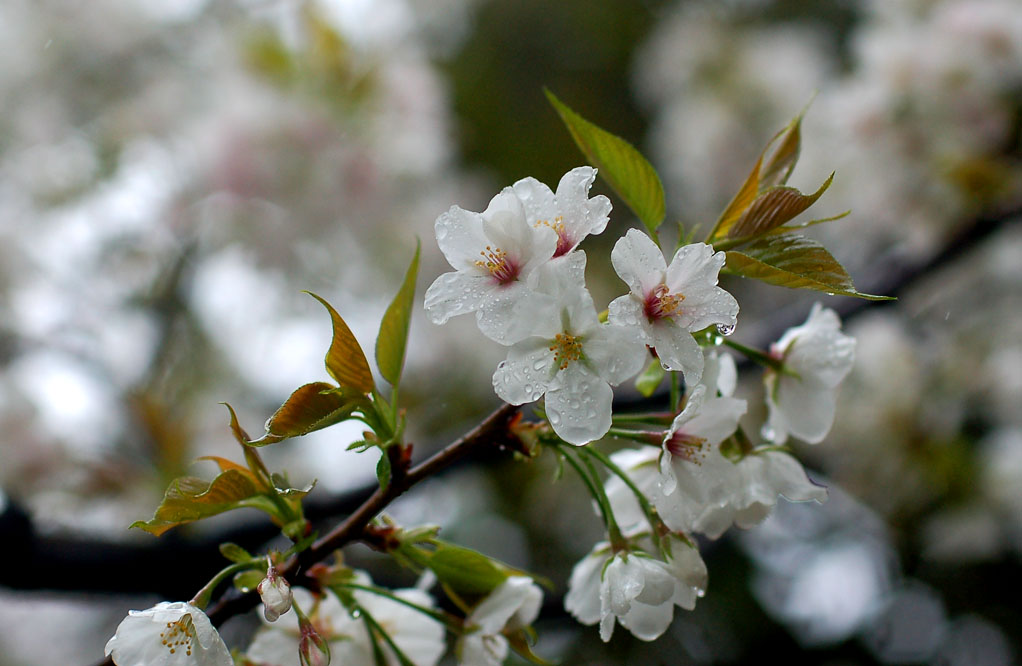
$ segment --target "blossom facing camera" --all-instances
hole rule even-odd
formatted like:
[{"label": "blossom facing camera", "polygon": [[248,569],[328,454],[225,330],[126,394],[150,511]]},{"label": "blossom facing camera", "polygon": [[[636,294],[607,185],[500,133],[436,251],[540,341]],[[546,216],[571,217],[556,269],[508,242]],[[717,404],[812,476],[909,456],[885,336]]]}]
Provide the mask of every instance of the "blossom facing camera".
[{"label": "blossom facing camera", "polygon": [[272,564],[268,568],[266,577],[258,584],[257,589],[264,606],[264,616],[268,622],[274,622],[283,614],[289,611],[292,605],[292,595],[290,586],[286,579],[278,575],[276,568]]},{"label": "blossom facing camera", "polygon": [[567,443],[582,445],[604,436],[610,428],[613,393],[611,388],[640,371],[646,356],[645,349],[629,329],[600,323],[591,296],[583,285],[586,256],[580,250],[541,268],[537,280],[537,308],[527,317],[532,327],[532,336],[511,347],[505,361],[501,362],[493,376],[494,390],[500,398],[511,404],[519,405],[546,397],[545,406],[548,420],[555,433]]},{"label": "blossom facing camera", "polygon": [[142,611],[132,610],[119,625],[114,635],[105,645],[105,656],[111,656],[116,666],[233,666],[233,660],[224,642],[204,612],[191,604],[183,602],[162,602],[153,607]]},{"label": "blossom facing camera", "polygon": [[527,309],[532,293],[528,283],[533,272],[552,258],[558,243],[557,236],[549,228],[530,226],[523,204],[511,188],[507,188],[493,198],[483,214],[466,211],[455,205],[435,221],[435,232],[439,248],[455,271],[440,275],[426,291],[424,304],[428,316],[434,324],[444,324],[450,317],[475,312],[480,332],[499,344],[510,345],[528,336],[528,319],[520,314]]},{"label": "blossom facing camera", "polygon": [[529,223],[535,227],[546,227],[557,233],[557,244],[553,257],[560,257],[574,250],[587,235],[600,233],[606,228],[612,206],[607,196],[599,195],[590,199],[589,192],[598,172],[594,167],[582,166],[567,172],[560,180],[555,194],[544,184],[531,177],[520,180],[511,187],[524,206]]},{"label": "blossom facing camera", "polygon": [[703,352],[691,333],[715,324],[723,331],[732,331],[736,325],[739,305],[732,295],[717,285],[719,272],[725,261],[725,252],[714,252],[712,247],[703,243],[690,244],[679,248],[669,265],[653,240],[639,230],[631,229],[615,244],[611,257],[616,272],[630,287],[630,293],[611,302],[609,306],[609,322],[636,328],[645,344],[654,348],[664,368],[683,372],[687,385],[695,385],[700,381],[704,364]]},{"label": "blossom facing camera", "polygon": [[764,375],[769,416],[762,435],[777,444],[783,444],[791,434],[809,443],[820,443],[830,430],[835,417],[837,388],[850,371],[854,362],[855,339],[840,332],[841,322],[836,312],[816,302],[805,323],[787,330],[771,348],[771,356],[783,363],[781,371],[769,370]]}]

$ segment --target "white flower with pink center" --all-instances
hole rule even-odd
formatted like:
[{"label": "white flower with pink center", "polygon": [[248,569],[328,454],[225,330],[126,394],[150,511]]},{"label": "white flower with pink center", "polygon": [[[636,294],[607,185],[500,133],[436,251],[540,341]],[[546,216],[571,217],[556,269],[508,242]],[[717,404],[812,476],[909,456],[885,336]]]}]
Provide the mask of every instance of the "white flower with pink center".
[{"label": "white flower with pink center", "polygon": [[191,604],[183,602],[161,602],[154,607],[141,611],[132,610],[118,626],[114,636],[106,643],[105,652],[119,666],[233,666],[233,660],[224,642],[204,612]]},{"label": "white flower with pink center", "polygon": [[611,257],[616,272],[629,286],[632,292],[614,300],[609,307],[609,321],[615,324],[638,328],[644,343],[654,348],[664,368],[683,371],[686,383],[693,386],[699,382],[703,368],[703,353],[691,333],[715,324],[722,329],[732,330],[736,324],[739,307],[733,296],[717,285],[719,272],[725,261],[725,252],[714,252],[712,247],[702,243],[689,244],[678,249],[669,266],[657,245],[646,234],[631,228],[615,245]]},{"label": "white flower with pink center", "polygon": [[454,206],[436,219],[435,230],[438,246],[455,271],[443,274],[434,281],[425,293],[425,309],[432,322],[441,325],[453,316],[475,312],[478,326],[483,334],[500,344],[511,345],[529,335],[528,304],[532,296],[529,282],[535,270],[553,257],[558,242],[557,235],[548,227],[530,225],[523,204],[511,188],[507,188],[493,198],[483,213],[470,212]]},{"label": "white flower with pink center", "polygon": [[535,309],[526,316],[532,335],[511,347],[506,360],[500,363],[493,377],[493,386],[498,396],[510,404],[519,405],[537,400],[545,395],[545,409],[548,421],[556,434],[567,443],[582,445],[604,436],[611,426],[612,387],[640,372],[646,357],[645,350],[630,329],[600,323],[590,294],[583,286],[586,256],[579,250],[546,265],[537,274]]},{"label": "white flower with pink center", "polygon": [[606,196],[600,195],[589,199],[589,191],[596,177],[597,169],[585,166],[572,169],[561,178],[555,195],[548,186],[530,177],[518,181],[512,187],[524,206],[529,223],[536,227],[547,227],[556,232],[558,240],[553,257],[560,257],[574,250],[587,235],[601,233],[606,227],[611,209],[611,202]]},{"label": "white flower with pink center", "polygon": [[776,344],[771,346],[771,355],[784,365],[781,371],[768,370],[764,376],[769,417],[763,432],[764,438],[782,445],[790,434],[810,443],[820,443],[829,431],[835,417],[837,388],[850,371],[854,363],[855,339],[840,332],[841,322],[835,311],[815,303],[805,323],[787,330]]}]

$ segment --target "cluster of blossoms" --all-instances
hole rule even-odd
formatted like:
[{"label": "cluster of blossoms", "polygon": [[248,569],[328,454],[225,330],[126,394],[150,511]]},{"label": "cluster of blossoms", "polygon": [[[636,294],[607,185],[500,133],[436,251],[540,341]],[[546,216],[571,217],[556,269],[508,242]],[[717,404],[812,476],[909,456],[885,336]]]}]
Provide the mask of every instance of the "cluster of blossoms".
[{"label": "cluster of blossoms", "polygon": [[[511,348],[492,376],[496,395],[515,406],[545,398],[543,412],[555,437],[602,461],[612,474],[601,488],[591,488],[607,524],[610,540],[599,544],[574,568],[565,602],[567,610],[583,624],[599,624],[601,637],[608,641],[617,621],[642,640],[654,640],[669,627],[675,605],[691,610],[707,584],[707,571],[691,535],[719,538],[730,526],[750,527],[764,520],[781,495],[792,501],[826,500],[826,490],[810,481],[798,460],[779,447],[791,434],[812,443],[820,442],[834,421],[836,388],[852,367],[855,340],[841,333],[837,314],[816,304],[805,324],[791,329],[764,355],[735,344],[763,364],[769,419],[762,429],[765,445],[754,446],[738,425],[748,403],[733,396],[738,381],[735,360],[717,347],[736,327],[739,305],[732,295],[717,285],[725,254],[704,243],[683,244],[668,262],[659,245],[644,232],[632,228],[614,245],[610,261],[630,292],[612,301],[602,322],[585,284],[586,255],[577,246],[586,236],[606,228],[611,207],[605,196],[587,197],[596,169],[580,166],[562,177],[556,192],[527,177],[497,195],[482,214],[454,207],[435,222],[438,245],[456,271],[439,276],[426,293],[425,307],[433,323],[442,324],[455,315],[474,312],[482,334]],[[642,371],[653,354],[665,371],[680,372],[688,390],[667,430],[614,429],[613,388]],[[640,448],[624,448],[605,458],[585,445],[608,434],[639,443]]]}]

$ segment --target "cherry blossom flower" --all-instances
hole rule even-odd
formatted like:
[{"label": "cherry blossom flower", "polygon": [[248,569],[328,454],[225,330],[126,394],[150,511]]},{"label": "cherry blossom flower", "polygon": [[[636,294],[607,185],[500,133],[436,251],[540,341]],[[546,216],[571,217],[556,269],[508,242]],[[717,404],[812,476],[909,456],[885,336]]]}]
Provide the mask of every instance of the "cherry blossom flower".
[{"label": "cherry blossom flower", "polygon": [[587,235],[601,233],[607,225],[612,202],[606,197],[599,195],[590,199],[588,194],[598,171],[590,166],[573,168],[561,178],[555,194],[544,184],[531,177],[520,180],[511,187],[524,205],[529,224],[548,227],[557,233],[557,245],[553,257],[560,257],[574,250]]},{"label": "cherry blossom flower", "polygon": [[117,666],[233,666],[233,661],[224,642],[204,612],[191,604],[183,602],[162,602],[153,607],[142,611],[132,610],[119,625],[114,635],[105,645],[105,655],[111,656]]},{"label": "cherry blossom flower", "polygon": [[763,437],[782,445],[790,434],[810,443],[820,443],[829,431],[834,419],[836,408],[836,389],[850,371],[854,362],[855,339],[840,332],[841,323],[838,314],[816,302],[804,324],[787,330],[776,344],[771,346],[771,355],[783,363],[782,372],[768,370],[764,377],[769,415],[763,430]]},{"label": "cherry blossom flower", "polygon": [[586,257],[579,250],[546,265],[538,272],[536,310],[526,315],[533,335],[512,346],[505,361],[501,362],[493,376],[493,385],[497,395],[507,402],[518,405],[537,400],[545,395],[545,407],[549,423],[560,438],[572,444],[583,445],[606,434],[611,424],[612,387],[640,371],[645,359],[645,350],[629,329],[600,323],[591,296],[583,285]]},{"label": "cherry blossom flower", "polygon": [[654,348],[664,368],[683,371],[687,384],[694,385],[700,381],[703,368],[703,354],[691,333],[716,323],[722,330],[732,330],[736,324],[739,307],[734,297],[717,285],[719,271],[725,262],[725,254],[703,243],[690,244],[679,248],[668,267],[661,251],[647,235],[632,228],[616,244],[610,256],[617,274],[630,286],[631,292],[612,301],[609,307],[609,321],[619,325],[637,327],[644,343]]},{"label": "cherry blossom flower", "polygon": [[532,624],[538,616],[542,601],[542,591],[529,577],[515,576],[509,578],[491,592],[467,617],[467,626],[476,628],[461,638],[458,645],[459,663],[468,666],[498,666],[503,663],[509,652],[509,642],[502,632],[520,630]]},{"label": "cherry blossom flower", "polygon": [[475,312],[478,326],[483,334],[501,344],[510,345],[528,336],[527,304],[532,293],[527,283],[535,269],[552,258],[559,238],[547,227],[529,225],[523,204],[511,188],[506,188],[493,198],[483,213],[470,212],[454,206],[436,219],[435,228],[438,245],[450,264],[456,271],[443,274],[434,281],[425,293],[425,308],[433,324],[443,324],[452,316]]},{"label": "cherry blossom flower", "polygon": [[[358,604],[380,624],[401,651],[417,666],[435,666],[445,651],[445,629],[441,623],[399,602],[366,591],[356,590],[353,595]],[[333,662],[350,666],[376,666],[372,641],[363,619],[353,617],[334,594],[328,593],[317,601],[307,590],[296,588],[293,592],[296,604],[303,608],[310,608],[309,617],[317,632],[327,642]],[[247,652],[249,659],[266,666],[293,666],[299,653],[301,634],[297,615],[292,608],[273,624],[265,624],[257,633]],[[396,596],[424,608],[433,608],[433,599],[426,593],[417,589],[394,590]],[[400,662],[388,646],[382,646],[389,665],[395,666]],[[361,572],[356,579],[361,584],[372,584],[367,575]]]},{"label": "cherry blossom flower", "polygon": [[703,595],[707,580],[706,568],[697,550],[672,534],[668,537],[670,557],[667,561],[659,560],[640,550],[624,551],[614,554],[606,542],[597,544],[592,551],[575,566],[569,581],[569,591],[565,598],[565,608],[582,624],[590,625],[599,623],[601,639],[609,642],[616,620],[640,640],[651,641],[663,634],[673,619],[674,605],[689,610],[694,608],[697,598]]}]

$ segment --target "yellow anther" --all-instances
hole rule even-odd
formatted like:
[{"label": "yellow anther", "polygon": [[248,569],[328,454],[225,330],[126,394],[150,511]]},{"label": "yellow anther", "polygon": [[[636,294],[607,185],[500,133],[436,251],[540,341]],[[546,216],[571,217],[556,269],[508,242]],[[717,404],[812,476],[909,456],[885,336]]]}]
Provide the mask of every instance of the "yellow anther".
[{"label": "yellow anther", "polygon": [[555,358],[554,363],[560,371],[566,369],[570,363],[581,359],[583,355],[582,340],[581,336],[575,336],[565,333],[561,333],[556,335],[551,346],[547,349],[555,353]]}]

